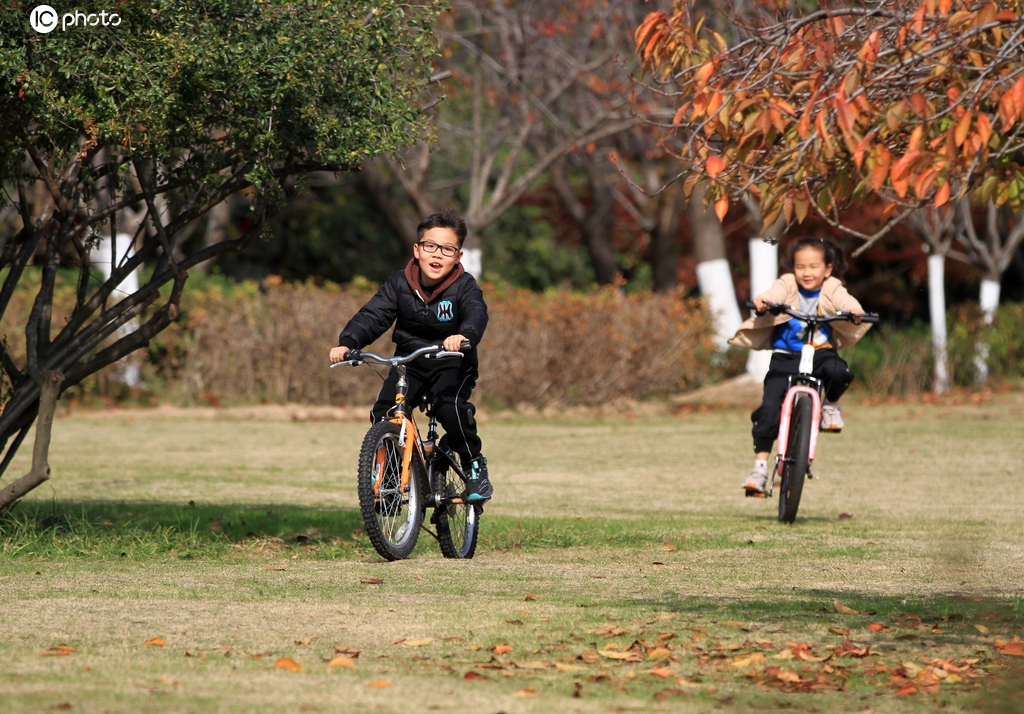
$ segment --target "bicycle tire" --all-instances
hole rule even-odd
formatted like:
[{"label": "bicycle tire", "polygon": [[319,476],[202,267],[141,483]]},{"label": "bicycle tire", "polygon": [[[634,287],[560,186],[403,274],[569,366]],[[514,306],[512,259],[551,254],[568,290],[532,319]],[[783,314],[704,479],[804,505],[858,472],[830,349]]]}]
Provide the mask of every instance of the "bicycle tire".
[{"label": "bicycle tire", "polygon": [[[422,480],[415,454],[410,467],[412,471],[406,492],[401,491],[402,448],[398,442],[401,427],[389,421],[382,421],[373,425],[365,436],[361,447],[357,483],[361,515],[367,535],[375,550],[385,559],[391,561],[403,559],[409,556],[415,547],[425,510],[421,492]],[[406,438],[414,438],[407,431]]]},{"label": "bicycle tire", "polygon": [[813,407],[811,397],[804,393],[797,395],[792,408],[788,446],[788,453],[782,467],[779,501],[779,522],[791,524],[795,521],[809,464],[808,460],[813,417]]},{"label": "bicycle tire", "polygon": [[[450,503],[445,508],[436,508],[433,519],[437,532],[437,537],[442,555],[446,558],[455,559],[469,559],[474,556],[479,533],[480,512],[476,507],[465,503],[460,504]],[[464,482],[452,468],[446,468],[443,474],[438,475],[437,482],[443,477],[443,494],[450,497],[464,491]],[[443,436],[437,447],[447,452],[447,440]]]}]

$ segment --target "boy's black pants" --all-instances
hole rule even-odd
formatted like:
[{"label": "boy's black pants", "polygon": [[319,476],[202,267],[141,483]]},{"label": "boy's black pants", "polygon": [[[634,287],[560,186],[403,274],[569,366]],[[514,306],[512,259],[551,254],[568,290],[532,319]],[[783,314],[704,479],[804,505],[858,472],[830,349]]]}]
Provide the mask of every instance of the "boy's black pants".
[{"label": "boy's black pants", "polygon": [[[457,358],[450,358],[423,365],[418,360],[408,364],[406,377],[408,384],[407,401],[410,411],[419,405],[423,394],[427,395],[437,418],[447,435],[449,448],[460,455],[464,461],[478,457],[481,452],[481,441],[477,433],[474,405],[468,401],[475,386],[478,373],[475,365],[452,364]],[[396,369],[392,368],[379,393],[371,412],[371,422],[375,423],[383,419],[394,406],[399,376]]]},{"label": "boy's black pants", "polygon": [[[752,413],[751,418],[753,425],[752,432],[755,452],[770,452],[779,432],[781,406],[789,387],[789,377],[798,374],[801,354],[773,353],[769,369],[764,381],[764,394],[761,406]],[[847,364],[834,349],[825,348],[815,351],[812,374],[824,382],[826,400],[833,402],[838,401],[853,381],[854,375],[849,369]]]}]

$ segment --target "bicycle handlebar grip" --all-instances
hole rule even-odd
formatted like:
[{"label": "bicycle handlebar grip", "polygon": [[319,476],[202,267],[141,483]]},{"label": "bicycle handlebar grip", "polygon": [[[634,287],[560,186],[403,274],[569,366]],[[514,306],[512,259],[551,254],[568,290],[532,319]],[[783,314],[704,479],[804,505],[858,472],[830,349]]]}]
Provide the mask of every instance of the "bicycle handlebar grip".
[{"label": "bicycle handlebar grip", "polygon": [[346,361],[359,361],[361,358],[361,352],[358,348],[354,348],[349,350],[346,354]]},{"label": "bicycle handlebar grip", "polygon": [[468,340],[463,340],[460,345],[459,351],[464,353],[472,350],[472,343]]},{"label": "bicycle handlebar grip", "polygon": [[867,323],[875,324],[879,323],[880,319],[879,315],[875,314],[866,314],[862,316],[862,322]]}]

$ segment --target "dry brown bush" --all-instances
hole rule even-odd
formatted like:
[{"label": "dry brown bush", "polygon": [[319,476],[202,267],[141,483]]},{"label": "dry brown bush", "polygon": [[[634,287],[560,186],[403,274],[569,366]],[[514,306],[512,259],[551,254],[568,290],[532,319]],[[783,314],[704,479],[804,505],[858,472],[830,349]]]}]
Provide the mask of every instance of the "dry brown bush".
[{"label": "dry brown bush", "polygon": [[[494,405],[595,404],[614,397],[641,399],[673,392],[708,381],[722,370],[711,366],[713,349],[708,318],[700,302],[679,295],[622,295],[614,291],[578,294],[562,291],[539,295],[521,289],[486,290],[491,321],[480,349],[481,376],[476,397]],[[367,301],[373,292],[350,288],[321,288],[305,285],[281,285],[262,293],[248,285],[225,292],[214,290],[192,293],[180,326],[159,339],[161,380],[181,398],[229,403],[262,401],[320,404],[371,404],[381,382],[368,368],[327,370],[326,355],[347,319]],[[370,348],[390,355],[392,346],[387,335]]]}]

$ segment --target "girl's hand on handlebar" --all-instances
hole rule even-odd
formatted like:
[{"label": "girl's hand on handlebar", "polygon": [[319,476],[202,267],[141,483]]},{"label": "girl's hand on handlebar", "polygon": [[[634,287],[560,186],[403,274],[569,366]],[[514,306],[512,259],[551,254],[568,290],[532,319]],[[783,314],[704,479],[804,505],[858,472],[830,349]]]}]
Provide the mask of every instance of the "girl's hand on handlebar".
[{"label": "girl's hand on handlebar", "polygon": [[858,325],[862,323],[864,316],[860,314],[851,314],[851,323]]},{"label": "girl's hand on handlebar", "polygon": [[329,355],[331,363],[334,364],[345,361],[350,348],[346,346],[339,346],[331,349]]},{"label": "girl's hand on handlebar", "polygon": [[757,313],[762,314],[766,312],[768,308],[767,304],[764,300],[759,297],[754,297],[751,302],[754,304]]},{"label": "girl's hand on handlebar", "polygon": [[443,346],[446,351],[453,352],[460,352],[464,342],[469,342],[465,336],[460,334],[456,334],[448,337],[443,341]]}]

